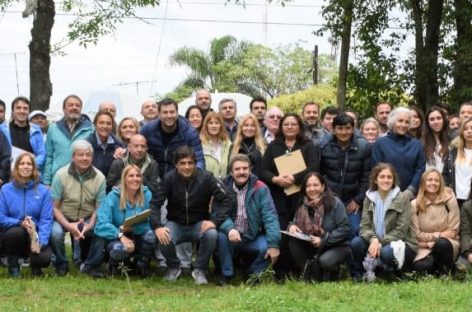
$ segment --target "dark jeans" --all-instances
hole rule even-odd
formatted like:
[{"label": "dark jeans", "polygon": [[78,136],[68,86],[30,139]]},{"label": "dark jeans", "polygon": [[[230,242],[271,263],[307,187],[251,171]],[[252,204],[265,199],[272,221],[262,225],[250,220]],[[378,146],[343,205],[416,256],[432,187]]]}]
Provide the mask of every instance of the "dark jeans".
[{"label": "dark jeans", "polygon": [[141,235],[127,236],[132,239],[135,245],[134,252],[132,253],[127,252],[125,246],[118,239],[110,241],[95,235],[93,237],[88,256],[84,263],[86,266],[97,267],[101,265],[104,259],[105,246],[109,256],[109,260],[113,262],[119,262],[124,261],[132,257],[137,261],[140,260],[148,261],[153,254],[157,246],[157,239],[153,231],[150,230]]},{"label": "dark jeans", "polygon": [[312,260],[313,256],[319,253],[318,257],[318,261],[320,268],[322,271],[323,280],[335,280],[339,279],[339,275],[340,265],[347,260],[350,253],[350,249],[349,246],[344,246],[332,247],[321,251],[313,246],[310,242],[303,241],[295,238],[289,238],[288,244],[292,258],[295,264],[302,273],[308,260]]},{"label": "dark jeans", "polygon": [[[351,272],[351,275],[355,278],[360,278],[365,271],[362,264],[366,256],[369,247],[369,243],[365,241],[362,237],[359,236],[354,238],[351,242],[351,248],[353,256],[353,261],[356,263],[351,268],[355,268],[355,271]],[[381,247],[380,255],[380,259],[383,264],[397,272],[397,262],[393,253],[393,249],[389,244]],[[409,268],[416,255],[416,254],[406,243],[405,250],[404,262],[402,270]]]},{"label": "dark jeans", "polygon": [[[65,244],[65,235],[66,231],[61,224],[54,220],[50,239],[50,244],[54,253],[56,257],[56,261],[55,263],[56,267],[61,267],[68,266],[68,261],[66,257]],[[81,246],[80,247],[80,260],[83,261],[86,259],[90,246],[92,238],[92,233],[88,232],[85,236],[85,238],[79,241],[77,245]],[[73,252],[77,255],[77,249]],[[74,244],[74,241],[71,242]]]},{"label": "dark jeans", "polygon": [[31,244],[29,234],[22,228],[18,226],[14,226],[4,231],[1,236],[0,242],[2,251],[8,258],[9,264],[17,263],[19,258],[30,258],[30,266],[34,268],[43,268],[50,265],[52,252],[50,247],[48,246],[43,247],[40,253],[36,254],[31,252]]},{"label": "dark jeans", "polygon": [[412,268],[413,270],[421,272],[432,273],[438,272],[442,273],[446,273],[452,269],[454,263],[453,260],[453,247],[450,241],[447,238],[441,237],[436,240],[436,241],[431,253],[428,256],[413,263]]},{"label": "dark jeans", "polygon": [[234,275],[233,256],[236,254],[240,255],[243,254],[250,254],[255,256],[255,258],[249,266],[248,269],[248,273],[253,274],[251,273],[259,274],[267,268],[268,264],[268,259],[264,259],[268,248],[266,238],[264,235],[260,235],[251,241],[243,239],[238,243],[233,243],[228,239],[228,235],[224,232],[218,231],[218,253],[220,257],[221,267],[221,272],[223,276],[230,277]]}]

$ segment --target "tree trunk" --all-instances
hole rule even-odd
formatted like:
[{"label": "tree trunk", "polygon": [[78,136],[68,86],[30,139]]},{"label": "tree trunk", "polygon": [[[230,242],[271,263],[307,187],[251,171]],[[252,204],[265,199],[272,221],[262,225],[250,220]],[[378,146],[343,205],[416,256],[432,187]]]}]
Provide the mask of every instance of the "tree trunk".
[{"label": "tree trunk", "polygon": [[[438,87],[438,55],[440,35],[440,27],[442,18],[443,6],[443,0],[429,0],[426,8],[421,8],[422,0],[411,0],[415,30],[416,55],[415,74],[415,95],[416,105],[424,111],[426,111],[432,106],[438,103],[439,94]],[[424,25],[422,17],[426,16],[426,34],[423,36]]]},{"label": "tree trunk", "polygon": [[38,6],[31,31],[32,37],[29,47],[30,53],[30,93],[31,109],[48,110],[52,93],[52,84],[50,80],[50,47],[51,33],[54,22],[55,12],[55,5],[53,0],[38,0]]},{"label": "tree trunk", "polygon": [[343,25],[341,43],[341,48],[339,69],[339,73],[337,91],[337,105],[340,110],[344,110],[346,99],[346,91],[349,57],[350,47],[351,33],[353,14],[353,0],[348,0],[346,1],[342,1],[343,13],[342,22],[343,20]]},{"label": "tree trunk", "polygon": [[455,0],[455,19],[457,32],[457,36],[454,61],[455,61],[453,76],[454,80],[453,94],[452,99],[452,104],[459,105],[466,101],[470,101],[472,98],[472,35],[472,3],[468,0]]}]

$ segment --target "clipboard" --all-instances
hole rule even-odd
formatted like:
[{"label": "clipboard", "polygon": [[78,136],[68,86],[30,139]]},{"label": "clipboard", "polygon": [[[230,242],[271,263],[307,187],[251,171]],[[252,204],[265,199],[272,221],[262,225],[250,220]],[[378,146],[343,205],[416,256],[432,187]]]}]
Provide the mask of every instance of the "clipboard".
[{"label": "clipboard", "polygon": [[123,224],[123,226],[130,227],[137,224],[142,223],[147,221],[150,216],[151,212],[151,209],[147,209],[142,212],[130,217],[126,218]]},{"label": "clipboard", "polygon": [[[275,163],[279,174],[289,174],[294,175],[306,169],[307,168],[302,154],[299,149],[294,151],[278,157],[274,158]],[[300,191],[300,186],[293,184],[289,187],[284,189],[285,195],[291,195],[296,193]]]},{"label": "clipboard", "polygon": [[311,240],[311,239],[310,235],[307,235],[302,233],[298,233],[292,234],[287,231],[280,230],[282,231],[279,231],[283,234],[288,235],[288,236],[296,238],[301,240],[310,242]]}]

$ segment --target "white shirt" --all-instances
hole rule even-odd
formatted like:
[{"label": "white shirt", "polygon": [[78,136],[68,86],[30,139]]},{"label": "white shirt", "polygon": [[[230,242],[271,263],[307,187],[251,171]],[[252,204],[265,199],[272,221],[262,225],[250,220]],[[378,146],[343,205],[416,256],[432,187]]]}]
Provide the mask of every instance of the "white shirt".
[{"label": "white shirt", "polygon": [[456,198],[463,200],[467,200],[469,196],[471,186],[472,174],[472,149],[464,148],[465,154],[465,159],[460,165],[456,159],[455,166],[455,176]]}]

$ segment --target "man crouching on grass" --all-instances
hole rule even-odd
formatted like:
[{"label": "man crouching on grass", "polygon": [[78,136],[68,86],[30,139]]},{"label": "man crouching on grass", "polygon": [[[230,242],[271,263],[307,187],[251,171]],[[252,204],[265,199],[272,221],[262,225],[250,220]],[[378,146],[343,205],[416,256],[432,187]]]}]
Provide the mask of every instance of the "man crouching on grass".
[{"label": "man crouching on grass", "polygon": [[[159,241],[161,251],[166,261],[168,268],[163,278],[168,281],[175,281],[181,274],[180,262],[176,254],[175,246],[183,242],[199,242],[199,248],[192,275],[197,285],[207,284],[207,273],[209,260],[216,247],[217,241],[217,233],[216,229],[228,216],[231,208],[232,198],[228,190],[210,173],[196,168],[196,156],[191,148],[185,145],[176,149],[174,156],[175,169],[166,174],[164,181],[165,196],[168,202],[167,207],[168,212],[166,225],[161,223],[160,205],[151,212],[151,224]],[[212,199],[212,204],[210,216],[210,203]]]},{"label": "man crouching on grass", "polygon": [[249,254],[255,256],[247,269],[249,274],[259,274],[267,268],[269,260],[274,264],[279,256],[280,227],[277,213],[268,187],[255,176],[251,174],[251,163],[248,156],[240,154],[232,158],[229,165],[230,174],[224,181],[226,187],[235,193],[237,200],[234,204],[231,214],[220,227],[218,233],[218,249],[221,262],[221,271],[222,275],[219,284],[224,285],[228,283],[234,275],[233,262],[233,254]]}]

